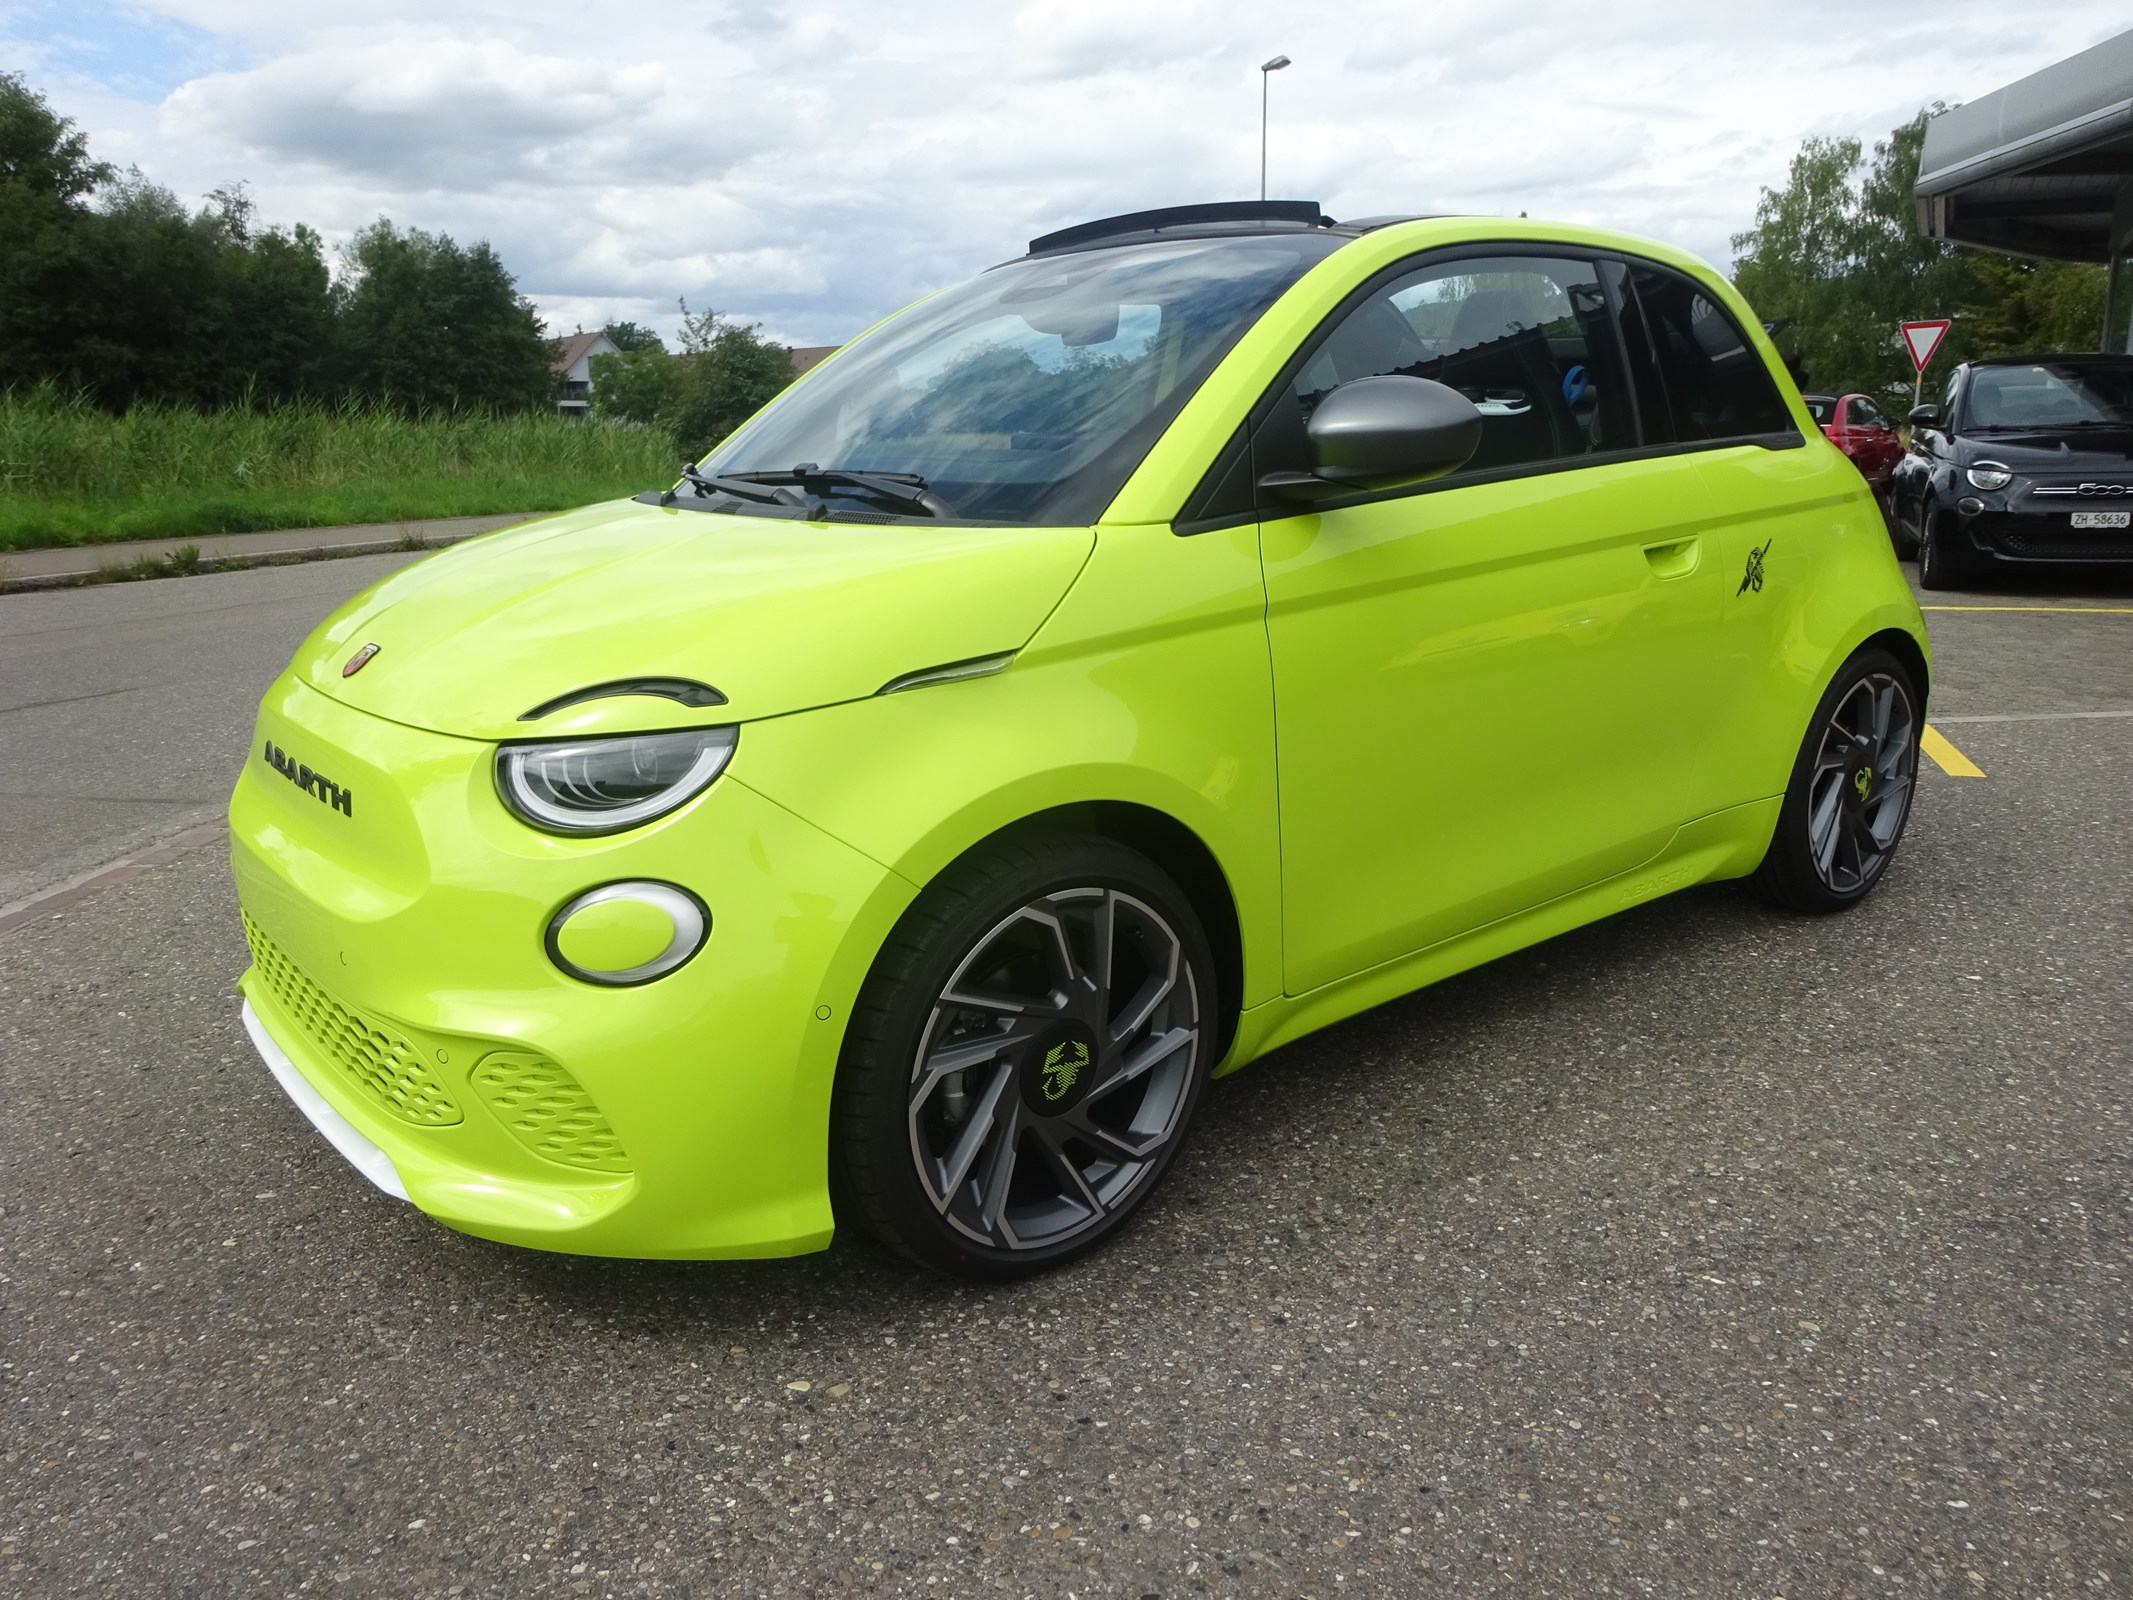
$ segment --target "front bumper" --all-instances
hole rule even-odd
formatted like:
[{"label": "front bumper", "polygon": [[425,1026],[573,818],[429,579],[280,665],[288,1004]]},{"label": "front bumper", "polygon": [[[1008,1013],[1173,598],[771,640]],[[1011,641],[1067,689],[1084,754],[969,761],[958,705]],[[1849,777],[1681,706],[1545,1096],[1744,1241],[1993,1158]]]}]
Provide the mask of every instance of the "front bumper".
[{"label": "front bumper", "polygon": [[2069,505],[2061,501],[2047,507],[2028,505],[2019,500],[2012,505],[1987,503],[1984,509],[1966,516],[1958,512],[1953,521],[1982,555],[2008,562],[2101,563],[2133,561],[2133,515],[2126,529],[2077,529],[2072,526],[2074,512],[2133,512],[2133,506],[2124,502],[2096,505]]},{"label": "front bumper", "polygon": [[[255,1045],[303,1111],[372,1182],[461,1231],[524,1245],[604,1256],[695,1257],[789,1254],[826,1245],[832,1226],[827,1190],[828,1099],[844,1022],[875,948],[912,893],[902,879],[749,789],[735,768],[677,813],[623,836],[560,840],[529,830],[506,813],[490,785],[491,746],[407,728],[351,709],[285,676],[263,704],[252,754],[231,801],[233,868],[254,962],[241,981]],[[557,907],[591,887],[626,877],[682,883],[712,910],[704,951],[682,969],[635,989],[600,988],[566,977],[549,962],[541,935]],[[262,754],[268,745],[333,780],[301,788]],[[350,799],[347,810],[319,798],[324,786]]]}]

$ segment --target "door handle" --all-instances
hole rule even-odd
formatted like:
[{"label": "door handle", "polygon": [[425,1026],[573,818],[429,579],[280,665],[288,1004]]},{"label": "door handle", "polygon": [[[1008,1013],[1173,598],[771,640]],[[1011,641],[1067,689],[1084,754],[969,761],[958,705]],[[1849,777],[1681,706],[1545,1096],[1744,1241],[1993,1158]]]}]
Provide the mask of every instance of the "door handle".
[{"label": "door handle", "polygon": [[1644,554],[1654,572],[1661,578],[1681,578],[1693,573],[1697,566],[1700,552],[1700,541],[1694,537],[1645,546]]}]

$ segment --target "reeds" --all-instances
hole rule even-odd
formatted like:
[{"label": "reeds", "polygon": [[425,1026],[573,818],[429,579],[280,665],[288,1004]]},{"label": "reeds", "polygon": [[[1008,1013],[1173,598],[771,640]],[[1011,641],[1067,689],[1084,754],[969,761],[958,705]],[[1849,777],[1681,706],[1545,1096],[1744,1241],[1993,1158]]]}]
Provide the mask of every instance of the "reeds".
[{"label": "reeds", "polygon": [[408,415],[374,402],[299,403],[204,412],[150,403],[116,416],[49,386],[0,393],[0,549],[561,508],[624,495],[671,480],[677,455],[663,430],[566,420],[549,413]]}]

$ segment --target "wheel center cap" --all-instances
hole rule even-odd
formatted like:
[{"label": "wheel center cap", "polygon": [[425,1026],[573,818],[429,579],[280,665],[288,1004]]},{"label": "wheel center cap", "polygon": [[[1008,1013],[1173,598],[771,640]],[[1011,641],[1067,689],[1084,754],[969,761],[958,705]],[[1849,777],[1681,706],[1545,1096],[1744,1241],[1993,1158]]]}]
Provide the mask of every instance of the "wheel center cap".
[{"label": "wheel center cap", "polygon": [[1862,807],[1869,801],[1876,785],[1876,774],[1873,762],[1873,749],[1866,741],[1855,742],[1850,755],[1845,783],[1847,800],[1855,807]]},{"label": "wheel center cap", "polygon": [[1028,1109],[1040,1115],[1053,1116],[1071,1109],[1084,1098],[1094,1074],[1098,1045],[1092,1032],[1079,1021],[1063,1021],[1039,1036],[1026,1052],[1019,1074],[1021,1091]]}]

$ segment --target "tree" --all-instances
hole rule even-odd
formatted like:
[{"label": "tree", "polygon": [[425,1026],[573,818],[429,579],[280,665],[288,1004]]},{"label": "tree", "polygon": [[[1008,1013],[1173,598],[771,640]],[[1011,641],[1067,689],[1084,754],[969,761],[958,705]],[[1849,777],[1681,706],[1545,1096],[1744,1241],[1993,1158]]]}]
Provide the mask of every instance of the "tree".
[{"label": "tree", "polygon": [[762,337],[758,324],[739,324],[714,311],[691,313],[683,300],[682,351],[670,355],[661,343],[595,357],[591,364],[594,410],[611,419],[656,425],[666,430],[689,460],[701,457],[792,381],[791,349]]},{"label": "tree", "polygon": [[88,263],[87,196],[113,176],[110,166],[90,159],[85,138],[15,74],[0,74],[0,370],[10,379],[66,378],[81,320],[91,301],[84,271]]},{"label": "tree", "polygon": [[1877,143],[1869,164],[1856,140],[1809,139],[1793,161],[1784,189],[1762,191],[1753,228],[1734,238],[1737,285],[1762,317],[1788,320],[1779,341],[1797,360],[1811,386],[1831,392],[1861,391],[1900,399],[1912,390],[1914,371],[1896,325],[1903,321],[1950,317],[1954,323],[1935,360],[1936,371],[1973,357],[2095,347],[2102,321],[2103,271],[2100,267],[2023,261],[1924,237],[1915,226],[1914,192],[1927,119],[1945,107],[1936,103]]},{"label": "tree", "polygon": [[2103,327],[2107,281],[2106,269],[2088,264],[2032,260],[1995,254],[1979,254],[1974,267],[1986,294],[1967,310],[1972,343],[1980,354],[2007,355],[2051,352],[2096,347]]},{"label": "tree", "polygon": [[665,427],[676,397],[681,371],[679,364],[660,344],[593,356],[589,366],[592,385],[592,409],[596,415],[612,420]]},{"label": "tree", "polygon": [[469,407],[493,410],[528,409],[549,404],[553,392],[552,355],[533,305],[516,292],[514,281],[486,241],[464,248],[446,235],[399,229],[383,217],[358,233],[343,254],[344,276],[336,295],[350,379],[356,387],[409,410]]},{"label": "tree", "polygon": [[664,350],[664,343],[654,330],[633,321],[622,321],[607,324],[604,331],[608,339],[622,352],[627,353],[645,350]]},{"label": "tree", "polygon": [[679,446],[690,459],[701,457],[792,382],[791,349],[762,337],[759,324],[738,324],[711,310],[691,314],[683,300],[679,382],[666,421]]},{"label": "tree", "polygon": [[[1762,190],[1754,228],[1734,238],[1737,285],[1762,317],[1789,321],[1781,339],[1817,388],[1891,395],[1910,388],[1912,372],[1897,323],[1951,313],[1974,292],[1970,257],[1955,246],[1919,235],[1910,204],[1928,112],[1923,112],[1876,146],[1869,166],[1856,139],[1809,139],[1795,158],[1783,190]],[[1965,340],[1950,335],[1947,357],[1961,360]]]}]

